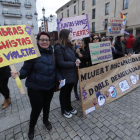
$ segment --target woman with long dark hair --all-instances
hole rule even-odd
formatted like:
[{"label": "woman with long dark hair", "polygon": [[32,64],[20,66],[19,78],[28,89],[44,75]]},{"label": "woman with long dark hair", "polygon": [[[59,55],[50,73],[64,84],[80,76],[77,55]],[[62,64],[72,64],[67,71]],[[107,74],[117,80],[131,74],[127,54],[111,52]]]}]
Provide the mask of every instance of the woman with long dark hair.
[{"label": "woman with long dark hair", "polygon": [[27,90],[31,105],[32,110],[31,111],[30,119],[29,130],[28,136],[30,140],[33,140],[34,136],[34,129],[42,109],[43,109],[43,122],[48,131],[52,129],[52,126],[50,122],[49,123],[49,118],[50,104],[54,93],[55,87],[55,83],[59,81],[60,83],[62,79],[62,77],[59,72],[55,65],[55,63],[53,55],[53,49],[51,45],[50,44],[50,37],[48,33],[46,32],[42,32],[37,35],[37,44],[41,55],[42,56],[37,58],[26,61],[25,61],[23,66],[20,71],[21,72],[10,72],[12,73],[12,77],[15,78],[17,77],[17,73],[19,75],[20,79],[24,79],[27,78],[26,81]]},{"label": "woman with long dark hair", "polygon": [[71,43],[72,37],[70,30],[66,29],[62,29],[60,32],[59,37],[59,39],[55,45],[54,50],[54,51],[56,58],[56,65],[57,63],[61,76],[62,74],[63,79],[66,79],[66,83],[64,87],[61,88],[60,93],[60,97],[61,113],[67,118],[71,118],[73,114],[76,114],[77,112],[78,111],[74,109],[71,104],[71,93],[74,83],[78,82],[77,81],[78,76],[77,73],[77,66],[79,66],[80,62],[80,60],[75,57],[75,53],[73,49],[73,47]]},{"label": "woman with long dark hair", "polygon": [[[114,59],[116,59],[122,57],[127,56],[127,53],[125,43],[123,42],[124,40],[124,36],[117,36],[117,39],[115,43],[115,49],[117,50],[117,54],[116,54]],[[129,55],[130,57],[130,54]]]}]

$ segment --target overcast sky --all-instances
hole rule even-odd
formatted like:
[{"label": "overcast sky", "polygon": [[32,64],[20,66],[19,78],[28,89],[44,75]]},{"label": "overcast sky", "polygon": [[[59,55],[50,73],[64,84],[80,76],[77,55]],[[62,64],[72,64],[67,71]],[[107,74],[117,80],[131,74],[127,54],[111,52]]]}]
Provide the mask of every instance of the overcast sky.
[{"label": "overcast sky", "polygon": [[[56,15],[56,13],[55,13],[57,10],[58,9],[69,1],[71,0],[37,0],[36,4],[38,16],[38,20],[39,19],[43,17],[42,10],[43,6],[45,9],[45,16],[47,17],[51,15],[49,14]],[[40,26],[40,23],[39,24]]]}]

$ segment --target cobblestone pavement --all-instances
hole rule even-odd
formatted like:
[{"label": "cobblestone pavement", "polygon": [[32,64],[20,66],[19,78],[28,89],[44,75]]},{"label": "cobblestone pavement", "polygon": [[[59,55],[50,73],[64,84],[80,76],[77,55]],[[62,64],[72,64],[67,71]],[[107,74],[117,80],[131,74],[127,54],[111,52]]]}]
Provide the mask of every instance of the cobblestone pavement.
[{"label": "cobblestone pavement", "polygon": [[[71,119],[67,119],[62,116],[60,112],[59,97],[59,93],[55,93],[51,105],[50,120],[53,126],[53,128],[49,133],[46,129],[42,122],[42,113],[40,116],[36,126],[35,132],[35,136],[34,140],[140,140],[140,87],[139,87],[124,96],[113,102],[108,104],[97,110],[89,114],[85,117],[82,116],[81,101],[75,101],[74,97],[72,92],[72,104],[78,111],[77,115],[74,115]],[[30,111],[30,105],[29,100],[27,94],[23,95],[20,94],[17,88],[14,80],[10,78],[9,82],[9,86],[11,93],[12,104],[8,108],[4,110],[0,109],[0,140],[27,140],[28,127]],[[20,63],[16,65],[17,70],[23,65]],[[3,101],[3,98],[0,94],[0,105]],[[22,80],[23,86],[25,81],[26,80]],[[25,85],[24,87],[25,91],[26,91]]]}]

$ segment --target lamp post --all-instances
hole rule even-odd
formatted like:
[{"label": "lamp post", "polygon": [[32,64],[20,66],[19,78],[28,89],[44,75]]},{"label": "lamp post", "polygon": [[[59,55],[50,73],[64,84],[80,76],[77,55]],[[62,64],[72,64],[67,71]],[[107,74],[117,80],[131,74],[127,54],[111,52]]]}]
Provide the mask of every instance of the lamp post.
[{"label": "lamp post", "polygon": [[44,27],[46,32],[46,20],[48,22],[52,22],[53,16],[54,15],[50,15],[50,21],[48,17],[47,19],[45,16],[45,9],[44,8],[42,9],[43,19],[38,19],[40,20],[37,19],[38,17],[38,13],[36,12],[34,13],[35,17],[37,21],[42,21],[44,22]]}]

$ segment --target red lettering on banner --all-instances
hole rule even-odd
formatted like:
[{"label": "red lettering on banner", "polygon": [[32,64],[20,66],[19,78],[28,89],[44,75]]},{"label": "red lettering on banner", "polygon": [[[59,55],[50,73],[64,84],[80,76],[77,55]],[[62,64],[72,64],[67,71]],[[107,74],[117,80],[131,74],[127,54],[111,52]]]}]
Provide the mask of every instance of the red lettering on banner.
[{"label": "red lettering on banner", "polygon": [[5,48],[9,48],[9,46],[8,41],[4,42],[6,43],[5,45],[2,41],[1,43],[3,47],[3,48],[7,49]]},{"label": "red lettering on banner", "polygon": [[20,28],[22,27],[18,26],[17,29],[19,32],[19,34],[24,34],[24,31]]},{"label": "red lettering on banner", "polygon": [[15,27],[11,28],[13,29],[14,36],[15,35],[17,34],[18,36],[18,32],[16,28]]},{"label": "red lettering on banner", "polygon": [[20,46],[22,45],[20,41],[20,39],[16,39],[16,42],[17,40]]},{"label": "red lettering on banner", "polygon": [[5,32],[3,28],[2,27],[1,30],[4,36],[7,36],[8,34],[6,30]]},{"label": "red lettering on banner", "polygon": [[11,40],[11,42],[13,45],[13,47],[17,47],[18,45],[18,43],[13,40]]},{"label": "red lettering on banner", "polygon": [[22,44],[25,45],[27,45],[26,41],[23,37],[21,40],[22,40]]},{"label": "red lettering on banner", "polygon": [[10,27],[7,27],[6,29],[9,35],[13,35],[13,34]]},{"label": "red lettering on banner", "polygon": [[25,39],[27,44],[31,44],[31,40],[28,38],[30,37],[26,37]]},{"label": "red lettering on banner", "polygon": [[86,30],[87,34],[89,34],[89,30],[87,28]]},{"label": "red lettering on banner", "polygon": [[3,62],[3,58],[1,56],[0,59],[0,63]]}]

